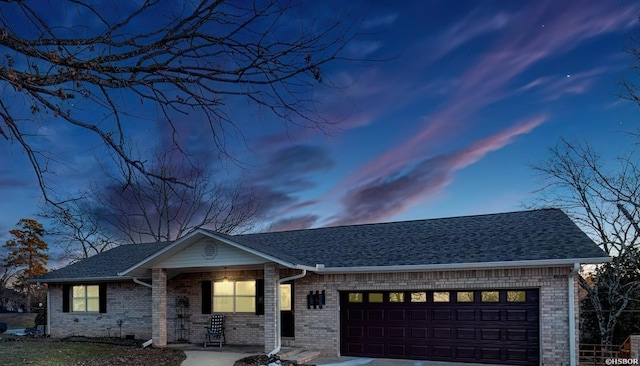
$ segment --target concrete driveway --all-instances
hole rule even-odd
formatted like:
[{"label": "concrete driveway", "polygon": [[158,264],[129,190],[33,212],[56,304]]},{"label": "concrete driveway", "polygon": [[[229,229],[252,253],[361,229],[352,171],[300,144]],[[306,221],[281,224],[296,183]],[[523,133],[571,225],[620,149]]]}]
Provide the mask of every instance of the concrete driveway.
[{"label": "concrete driveway", "polygon": [[347,357],[343,356],[344,357],[323,357],[313,360],[312,363],[314,363],[318,366],[358,366],[362,365],[371,366],[492,366],[485,364],[459,363],[432,361],[422,361],[408,360],[368,358]]}]

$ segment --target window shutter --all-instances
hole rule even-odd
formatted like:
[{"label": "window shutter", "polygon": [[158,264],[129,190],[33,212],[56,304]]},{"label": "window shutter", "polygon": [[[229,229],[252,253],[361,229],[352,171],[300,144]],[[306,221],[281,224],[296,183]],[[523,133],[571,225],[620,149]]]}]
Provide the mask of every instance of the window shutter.
[{"label": "window shutter", "polygon": [[202,304],[202,314],[212,314],[212,281],[201,281]]},{"label": "window shutter", "polygon": [[107,290],[107,284],[100,284],[99,287],[99,313],[106,313],[107,311],[107,293],[106,288]]},{"label": "window shutter", "polygon": [[67,284],[63,284],[62,289],[62,311],[65,312],[69,312],[70,298],[70,285]]},{"label": "window shutter", "polygon": [[262,279],[257,279],[256,282],[256,295],[255,299],[256,303],[255,302],[256,315],[264,315],[264,280]]}]

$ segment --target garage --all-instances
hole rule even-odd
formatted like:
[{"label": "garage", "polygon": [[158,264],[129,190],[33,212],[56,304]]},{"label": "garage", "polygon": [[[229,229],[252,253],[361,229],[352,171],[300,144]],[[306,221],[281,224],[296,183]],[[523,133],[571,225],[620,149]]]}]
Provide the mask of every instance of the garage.
[{"label": "garage", "polygon": [[390,291],[345,291],[340,293],[341,355],[392,358],[519,365],[539,365],[539,295],[537,289],[501,289],[497,290],[432,290]]}]

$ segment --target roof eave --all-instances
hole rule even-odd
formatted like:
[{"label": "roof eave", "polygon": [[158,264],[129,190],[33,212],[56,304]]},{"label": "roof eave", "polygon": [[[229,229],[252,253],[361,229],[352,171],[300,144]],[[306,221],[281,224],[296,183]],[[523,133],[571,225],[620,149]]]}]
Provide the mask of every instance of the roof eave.
[{"label": "roof eave", "polygon": [[47,278],[40,279],[36,278],[28,280],[27,283],[37,284],[38,283],[45,283],[49,284],[62,283],[81,283],[104,282],[118,282],[122,281],[133,280],[133,277],[127,276],[104,276],[100,277],[87,277],[69,278],[65,278],[45,279]]},{"label": "roof eave", "polygon": [[180,239],[147,257],[134,265],[118,273],[119,276],[125,276],[130,274],[130,273],[157,258],[188,240],[199,234],[209,237],[234,247],[284,266],[290,268],[297,268],[296,264],[291,263],[267,254],[257,251],[238,243],[217,235],[209,231],[199,229]]},{"label": "roof eave", "polygon": [[576,263],[583,264],[599,264],[612,261],[612,257],[598,257],[594,258],[579,258],[559,259],[537,260],[511,261],[484,262],[470,263],[456,263],[436,264],[414,265],[376,266],[344,267],[330,267],[318,268],[314,267],[313,270],[319,274],[332,273],[371,273],[394,272],[444,271],[455,270],[484,269],[495,269],[533,267],[546,267],[569,266]]}]

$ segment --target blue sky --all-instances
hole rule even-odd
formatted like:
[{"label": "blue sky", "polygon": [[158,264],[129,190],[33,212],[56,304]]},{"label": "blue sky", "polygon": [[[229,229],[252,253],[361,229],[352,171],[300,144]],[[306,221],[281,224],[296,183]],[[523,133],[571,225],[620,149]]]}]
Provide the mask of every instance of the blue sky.
[{"label": "blue sky", "polygon": [[[460,1],[367,1],[360,7],[360,36],[346,51],[349,56],[385,61],[336,63],[323,70],[325,86],[315,91],[319,110],[336,122],[327,132],[284,126],[236,101],[229,102],[229,111],[244,133],[244,142],[234,135],[229,137],[230,150],[246,165],[223,164],[222,173],[251,183],[264,201],[265,223],[278,230],[476,214],[518,210],[535,199],[534,191],[542,185],[528,164],[545,160],[547,149],[563,138],[591,141],[597,149],[610,156],[624,149],[623,132],[637,129],[637,106],[620,101],[618,81],[628,75],[628,65],[635,60],[623,50],[631,33],[638,31],[638,1]],[[54,121],[41,121],[37,143],[53,152],[59,162],[50,183],[61,189],[79,189],[100,177],[99,159],[105,154],[92,136]],[[0,242],[8,239],[8,232],[21,217],[34,217],[42,202],[35,175],[19,146],[0,139]],[[128,121],[139,148],[151,146],[164,134],[155,122]],[[181,138],[197,151],[211,145],[201,137],[190,116],[179,122]],[[63,21],[72,25],[79,19],[67,16]],[[339,6],[337,2],[323,11],[329,13]],[[88,119],[92,111],[83,110]]]}]

